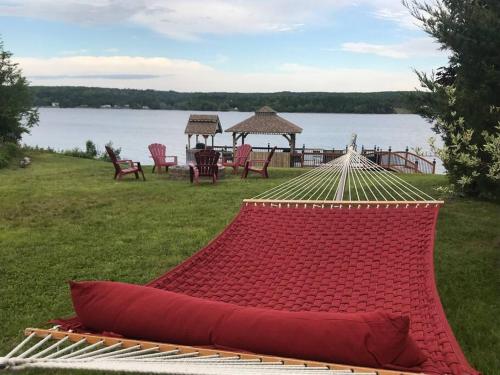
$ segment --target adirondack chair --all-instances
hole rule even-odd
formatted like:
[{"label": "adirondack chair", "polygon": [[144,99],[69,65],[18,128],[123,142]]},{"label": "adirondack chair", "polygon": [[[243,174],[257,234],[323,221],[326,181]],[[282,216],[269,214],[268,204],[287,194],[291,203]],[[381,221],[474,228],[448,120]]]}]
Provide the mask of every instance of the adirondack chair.
[{"label": "adirondack chair", "polygon": [[237,174],[240,166],[244,167],[248,158],[249,157],[252,150],[252,146],[248,144],[244,144],[237,148],[235,156],[234,156],[232,161],[230,162],[223,160],[222,165],[226,167],[232,167],[233,169],[233,174]]},{"label": "adirondack chair", "polygon": [[201,150],[195,153],[195,163],[189,163],[190,171],[190,179],[191,183],[196,182],[198,185],[200,177],[211,177],[213,182],[216,183],[218,175],[218,161],[220,156],[219,152],[212,150]]},{"label": "adirondack chair", "polygon": [[[139,177],[139,172],[141,173],[144,181],[145,181],[145,177],[140,162],[134,162],[131,160],[118,160],[112,148],[108,146],[104,146],[114,166],[115,172],[114,179],[121,179],[125,175],[129,174],[134,173],[137,180]],[[128,163],[128,167],[124,168],[121,166]]]},{"label": "adirondack chair", "polygon": [[[250,160],[245,163],[245,167],[242,176],[242,178],[247,178],[249,172],[253,172],[261,174],[264,178],[268,178],[269,177],[267,169],[274,154],[276,149],[276,145],[270,152],[268,155],[267,159],[263,160]],[[253,165],[257,163],[263,163],[262,167],[260,168]]]},{"label": "adirondack chair", "polygon": [[[156,167],[158,173],[161,173],[161,167],[165,167],[165,171],[168,172],[168,168],[171,166],[176,166],[178,163],[177,156],[166,156],[166,146],[158,143],[149,144],[148,148],[151,154],[150,158],[151,157],[154,161],[154,165],[152,171],[154,174]],[[167,161],[166,158],[173,158],[173,161]]]}]

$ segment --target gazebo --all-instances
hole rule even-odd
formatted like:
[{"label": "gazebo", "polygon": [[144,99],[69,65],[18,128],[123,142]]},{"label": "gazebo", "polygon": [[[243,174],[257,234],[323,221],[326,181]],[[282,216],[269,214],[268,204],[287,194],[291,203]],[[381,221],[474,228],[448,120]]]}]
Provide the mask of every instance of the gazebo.
[{"label": "gazebo", "polygon": [[218,133],[222,133],[222,129],[220,121],[218,115],[195,114],[191,114],[185,129],[185,132],[188,136],[188,149],[192,148],[191,147],[191,137],[196,134],[196,143],[198,143],[199,137],[201,135],[204,137],[206,146],[208,137],[211,136],[211,143],[214,147],[214,136]]},{"label": "gazebo", "polygon": [[224,131],[233,133],[233,153],[235,152],[236,146],[239,139],[241,139],[241,143],[244,144],[246,136],[250,134],[266,134],[281,135],[287,139],[290,147],[290,155],[293,155],[295,150],[296,134],[301,133],[302,132],[302,128],[279,116],[276,111],[268,106],[264,106],[255,112],[253,116],[229,128]]}]

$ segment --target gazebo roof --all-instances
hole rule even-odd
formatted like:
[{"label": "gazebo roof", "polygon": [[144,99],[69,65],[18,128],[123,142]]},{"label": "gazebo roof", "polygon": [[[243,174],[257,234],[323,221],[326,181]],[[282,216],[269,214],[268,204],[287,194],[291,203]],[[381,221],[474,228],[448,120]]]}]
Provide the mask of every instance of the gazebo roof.
[{"label": "gazebo roof", "polygon": [[281,117],[271,108],[266,105],[255,112],[253,116],[225,130],[227,132],[257,134],[294,134],[302,132],[302,128]]},{"label": "gazebo roof", "polygon": [[222,129],[220,121],[218,115],[192,114],[189,118],[187,125],[185,129],[185,134],[213,135],[217,133],[222,133]]}]

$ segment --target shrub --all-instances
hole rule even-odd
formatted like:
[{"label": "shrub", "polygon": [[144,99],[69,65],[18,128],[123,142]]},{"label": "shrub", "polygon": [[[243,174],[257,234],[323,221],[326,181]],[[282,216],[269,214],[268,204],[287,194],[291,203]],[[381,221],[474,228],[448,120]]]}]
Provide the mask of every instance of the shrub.
[{"label": "shrub", "polygon": [[[112,148],[117,158],[120,159],[121,155],[121,148],[114,148],[113,145],[112,141],[110,141],[105,145],[108,147]],[[104,151],[100,157],[101,160],[107,161],[111,161],[106,151]]]},{"label": "shrub", "polygon": [[10,142],[6,142],[4,143],[0,143],[0,168],[3,168],[7,166],[12,158],[14,158],[18,153],[18,147],[16,143]]}]

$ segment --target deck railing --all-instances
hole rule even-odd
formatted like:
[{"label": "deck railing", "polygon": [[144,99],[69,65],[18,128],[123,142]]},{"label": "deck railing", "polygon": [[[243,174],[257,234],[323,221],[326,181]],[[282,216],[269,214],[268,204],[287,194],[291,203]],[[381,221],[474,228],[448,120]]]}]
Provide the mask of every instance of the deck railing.
[{"label": "deck railing", "polygon": [[[403,151],[393,151],[390,146],[386,151],[375,146],[373,149],[365,149],[363,146],[360,153],[374,162],[389,170],[402,173],[413,173],[434,174],[436,170],[436,160],[430,161],[423,156],[410,152],[408,148]],[[348,148],[336,149],[331,149],[309,148],[303,147],[297,150],[288,158],[281,158],[287,165],[279,165],[283,167],[296,167],[300,168],[307,167],[315,167],[328,162],[345,154]],[[232,146],[213,146],[215,150],[220,151],[226,160],[232,159]],[[252,147],[254,152],[269,152],[273,148],[269,145],[266,147]],[[278,147],[276,153],[286,153],[290,154],[290,148]]]}]

